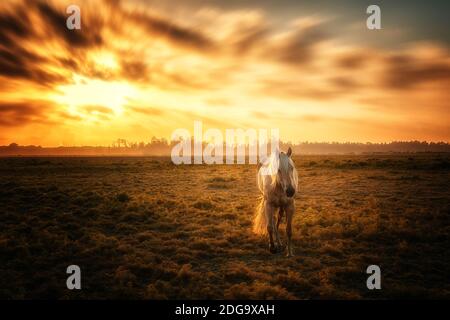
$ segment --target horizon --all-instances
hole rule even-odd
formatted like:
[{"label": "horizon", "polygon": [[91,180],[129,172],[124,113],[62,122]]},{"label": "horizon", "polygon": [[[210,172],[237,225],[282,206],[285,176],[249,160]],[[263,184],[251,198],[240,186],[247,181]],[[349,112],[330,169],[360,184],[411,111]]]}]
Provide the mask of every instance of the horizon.
[{"label": "horizon", "polygon": [[[278,128],[283,141],[347,141],[380,143],[386,141],[450,141],[449,91],[450,75],[449,31],[446,18],[450,3],[443,1],[427,6],[418,1],[405,1],[406,11],[396,4],[381,3],[381,30],[369,30],[366,26],[368,3],[348,0],[337,3],[330,0],[311,3],[299,1],[212,1],[190,0],[165,2],[149,0],[95,1],[78,0],[30,1],[13,0],[0,4],[0,16],[2,20],[0,52],[0,145],[16,142],[22,145],[61,146],[109,145],[116,137],[126,137],[131,141],[140,141],[152,136],[170,137],[176,128],[191,128],[194,120],[204,121],[206,128]],[[81,30],[68,30],[66,8],[73,3],[81,7]]]},{"label": "horizon", "polygon": [[[326,144],[330,145],[334,144],[343,145],[349,144],[362,145],[378,145],[401,144],[425,144],[429,145],[438,144],[450,145],[449,141],[404,140],[392,141],[374,142],[368,141],[364,142],[352,141],[300,141],[295,142],[280,140],[280,144],[288,146],[298,146],[304,144]],[[143,143],[144,147],[153,145],[153,141],[131,141],[124,139],[118,139],[121,140],[125,140],[128,145],[124,146],[114,146],[113,144],[105,145],[46,145],[24,144],[18,144],[15,142],[11,142],[0,146],[1,147],[30,147],[53,148],[81,148],[85,147],[94,148],[98,147],[107,148],[132,148],[132,146],[139,147],[139,144]],[[171,140],[161,137],[151,137],[159,141],[156,143],[166,143],[168,147],[173,143],[177,143],[177,140]],[[202,145],[207,145],[209,142],[204,141]],[[244,145],[249,146],[248,141]],[[226,143],[224,140],[224,146]]]},{"label": "horizon", "polygon": [[[182,149],[181,153],[183,158],[187,156],[186,152],[192,155],[189,157],[195,160],[196,156],[191,154],[196,145],[194,139],[191,140],[190,148],[185,151],[186,145],[179,141],[170,141],[153,137],[150,142],[131,142],[124,139],[119,139],[114,143],[110,145],[85,146],[57,146],[49,147],[37,145],[20,145],[13,143],[6,146],[0,146],[0,157],[29,157],[62,156],[67,157],[92,156],[96,157],[109,156],[152,156],[173,157],[173,153],[175,149]],[[450,153],[450,144],[446,142],[404,141],[395,141],[387,143],[374,143],[368,142],[364,143],[346,142],[342,143],[336,142],[311,142],[307,141],[294,143],[279,141],[279,147],[280,151],[285,151],[291,148],[295,155],[346,155],[353,154],[357,155],[366,154],[394,154],[401,153],[406,154],[431,153]],[[244,149],[240,151],[245,153],[244,159],[252,155],[259,155],[260,147],[254,148],[250,142],[246,141],[244,145]],[[217,149],[218,145],[214,144],[214,152],[228,152],[227,144],[225,141],[222,146],[222,150]],[[201,149],[202,158],[204,152],[213,146],[208,142],[203,142]],[[235,144],[233,153],[239,154],[239,148],[239,144]],[[267,155],[271,151],[267,150],[262,152]]]}]

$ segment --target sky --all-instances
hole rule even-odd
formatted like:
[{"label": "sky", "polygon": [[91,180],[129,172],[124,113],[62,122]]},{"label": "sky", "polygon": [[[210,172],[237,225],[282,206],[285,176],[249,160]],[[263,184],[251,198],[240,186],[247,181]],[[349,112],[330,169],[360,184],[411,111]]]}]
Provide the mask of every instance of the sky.
[{"label": "sky", "polygon": [[[217,128],[225,133],[227,128],[279,129],[282,141],[389,142],[403,140],[450,141],[450,56],[449,51],[450,31],[447,14],[450,10],[449,1],[366,1],[220,0],[115,0],[69,1],[10,0],[0,2],[0,146],[12,143],[54,146],[109,145],[119,138],[134,142],[149,141],[154,136],[169,139],[176,129],[185,128],[193,132],[194,121],[203,121],[204,129]],[[381,7],[381,30],[368,30],[366,7],[375,3]],[[73,3],[81,8],[81,30],[68,30],[66,8]]]}]

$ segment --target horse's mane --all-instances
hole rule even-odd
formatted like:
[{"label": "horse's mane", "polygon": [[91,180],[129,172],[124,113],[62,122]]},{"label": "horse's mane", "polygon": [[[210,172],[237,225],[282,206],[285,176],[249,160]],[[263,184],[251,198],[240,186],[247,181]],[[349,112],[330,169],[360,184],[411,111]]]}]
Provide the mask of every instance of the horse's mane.
[{"label": "horse's mane", "polygon": [[263,195],[267,189],[273,187],[276,182],[276,176],[278,171],[279,163],[279,159],[278,152],[272,152],[271,155],[262,161],[260,169],[259,168],[257,177],[258,181],[258,186]]},{"label": "horse's mane", "polygon": [[284,170],[288,170],[290,164],[293,168],[292,177],[295,188],[297,188],[298,179],[298,175],[293,162],[292,159],[282,152],[277,151],[272,152],[270,156],[263,161],[261,166],[258,172],[258,186],[261,192],[264,194],[269,191],[274,189],[276,185],[278,177],[278,169]]}]

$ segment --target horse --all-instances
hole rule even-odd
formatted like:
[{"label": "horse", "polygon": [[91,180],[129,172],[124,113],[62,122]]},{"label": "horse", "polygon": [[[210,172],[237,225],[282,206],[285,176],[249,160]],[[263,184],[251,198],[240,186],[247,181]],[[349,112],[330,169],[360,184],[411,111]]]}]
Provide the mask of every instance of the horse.
[{"label": "horse", "polygon": [[[295,210],[295,206],[294,197],[297,191],[298,185],[298,176],[292,157],[292,150],[290,147],[286,153],[277,150],[270,155],[264,162],[258,164],[257,183],[259,189],[261,193],[260,200],[253,221],[253,232],[259,235],[269,235],[269,252],[276,253],[282,250],[282,245],[278,230],[282,218],[286,213],[287,257],[293,256],[292,249],[292,221]],[[274,220],[274,214],[278,208],[278,217],[276,226]],[[274,244],[274,235],[276,242]]]}]

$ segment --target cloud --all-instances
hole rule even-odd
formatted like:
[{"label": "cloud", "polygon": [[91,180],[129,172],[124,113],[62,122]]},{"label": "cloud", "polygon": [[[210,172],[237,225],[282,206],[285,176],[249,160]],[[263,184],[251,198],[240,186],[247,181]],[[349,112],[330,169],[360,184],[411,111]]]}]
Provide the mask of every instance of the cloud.
[{"label": "cloud", "polygon": [[127,58],[121,60],[121,76],[131,81],[148,81],[151,77],[150,71],[147,64],[143,61],[139,60],[134,60]]},{"label": "cloud", "polygon": [[34,82],[40,85],[47,85],[57,83],[65,82],[67,78],[55,73],[48,72],[40,65],[47,61],[44,57],[33,53],[17,46],[13,46],[8,49],[0,48],[0,75],[9,78],[17,78]]},{"label": "cloud", "polygon": [[241,56],[249,53],[263,44],[267,39],[271,31],[269,23],[266,16],[261,10],[251,9],[224,11],[211,8],[200,8],[193,16],[197,26],[203,26],[202,29],[205,34],[216,43],[216,47],[219,47],[222,53],[228,53]]},{"label": "cloud", "polygon": [[[50,85],[54,83],[62,82],[66,81],[65,77],[57,73],[48,71],[45,65],[51,62],[49,59],[36,51],[30,44],[37,46],[42,43],[42,38],[38,35],[33,27],[35,22],[28,6],[29,3],[32,8],[36,3],[17,1],[9,7],[0,7],[0,44],[0,76],[16,79],[21,79],[33,82],[40,85]],[[37,5],[41,4],[38,1]]]},{"label": "cloud", "polygon": [[31,23],[27,13],[26,8],[21,7],[17,8],[14,8],[14,10],[10,8],[3,8],[0,12],[0,41],[4,46],[8,46],[13,45],[15,41],[21,40],[25,39],[29,37],[33,34],[33,30],[29,27]]},{"label": "cloud", "polygon": [[408,89],[417,85],[428,82],[446,81],[450,81],[450,62],[443,60],[427,59],[423,57],[405,54],[395,54],[386,56],[384,61],[386,69],[382,80],[386,87],[396,89]]},{"label": "cloud", "polygon": [[66,26],[67,15],[65,14],[64,7],[58,9],[48,3],[41,1],[37,1],[35,4],[37,9],[46,25],[48,31],[52,32],[56,36],[58,36],[64,40],[69,47],[74,48],[82,47],[82,48],[102,45],[103,40],[100,31],[102,27],[101,19],[93,19],[92,16],[83,15],[83,21],[89,19],[87,23],[89,28],[89,33],[82,30],[69,30]]},{"label": "cloud", "polygon": [[152,107],[147,107],[149,106],[143,107],[133,106],[129,106],[126,108],[132,111],[132,112],[136,112],[142,114],[150,116],[160,116],[166,113],[165,112],[162,108]]},{"label": "cloud", "polygon": [[95,113],[108,114],[112,114],[113,112],[114,111],[110,108],[103,106],[99,106],[95,105],[97,106],[85,106],[81,109],[84,109],[82,110],[88,113]]},{"label": "cloud", "polygon": [[270,39],[266,49],[264,50],[265,56],[270,57],[281,62],[293,65],[303,65],[313,61],[318,53],[317,46],[325,40],[329,38],[329,36],[322,23],[318,21],[308,19],[295,21],[289,31],[281,35],[277,35]]},{"label": "cloud", "polygon": [[[18,78],[49,86],[68,81],[74,73],[84,76],[106,80],[115,80],[123,78],[133,82],[148,83],[166,90],[206,90],[225,84],[231,74],[243,66],[229,68],[217,63],[223,59],[235,59],[247,55],[249,60],[263,58],[290,64],[303,64],[314,59],[313,51],[316,44],[323,40],[323,33],[318,23],[294,22],[288,33],[278,34],[273,30],[264,15],[257,11],[235,11],[218,18],[224,12],[215,12],[209,19],[220,19],[216,28],[196,22],[189,25],[183,25],[174,18],[168,18],[154,11],[144,10],[134,10],[118,1],[102,1],[98,4],[103,10],[96,10],[86,2],[83,7],[82,30],[68,30],[65,25],[67,17],[63,6],[44,1],[17,1],[8,9],[0,8],[2,17],[0,37],[12,43],[9,47],[6,41],[0,48],[0,76]],[[114,53],[119,60],[119,70],[103,70],[98,62],[90,58],[90,53],[97,50],[107,50]],[[180,55],[183,49],[192,50],[192,56],[199,55],[196,70],[183,69],[184,60],[191,61],[189,54]],[[152,43],[155,38],[167,42],[161,53],[151,50],[158,42]],[[131,47],[140,42],[149,44],[151,48]],[[228,30],[219,36],[215,30],[224,26]],[[117,46],[115,42],[122,42],[123,46]],[[44,58],[41,52],[48,51]],[[19,41],[26,38],[27,42]]]},{"label": "cloud", "polygon": [[234,49],[234,54],[240,55],[248,52],[252,50],[256,47],[263,44],[267,37],[269,32],[269,28],[265,25],[255,24],[257,25],[251,25],[243,27],[240,31],[235,34],[231,40],[231,45]]},{"label": "cloud", "polygon": [[49,106],[47,102],[39,101],[25,101],[21,102],[0,102],[0,126],[7,127],[11,126],[14,127],[19,126],[23,126],[29,123],[34,122],[45,122],[47,118],[46,115],[46,111],[48,110]]},{"label": "cloud", "polygon": [[150,35],[162,37],[176,44],[199,50],[203,50],[208,51],[214,49],[214,42],[198,30],[197,30],[183,26],[166,18],[160,17],[144,12],[131,11],[131,12],[124,10],[122,13],[125,19],[135,23],[144,28]]},{"label": "cloud", "polygon": [[263,92],[267,95],[290,100],[313,100],[324,101],[339,98],[345,95],[355,93],[355,89],[357,88],[357,84],[350,79],[344,78],[334,78],[332,79],[324,79],[325,84],[315,83],[317,84],[312,84],[305,81],[275,80],[266,79],[260,83],[260,87],[256,90],[255,94],[260,94]]},{"label": "cloud", "polygon": [[358,49],[353,49],[353,51],[341,53],[336,56],[334,61],[335,67],[350,70],[355,70],[362,69],[366,65],[371,63],[372,54],[364,50]]}]

